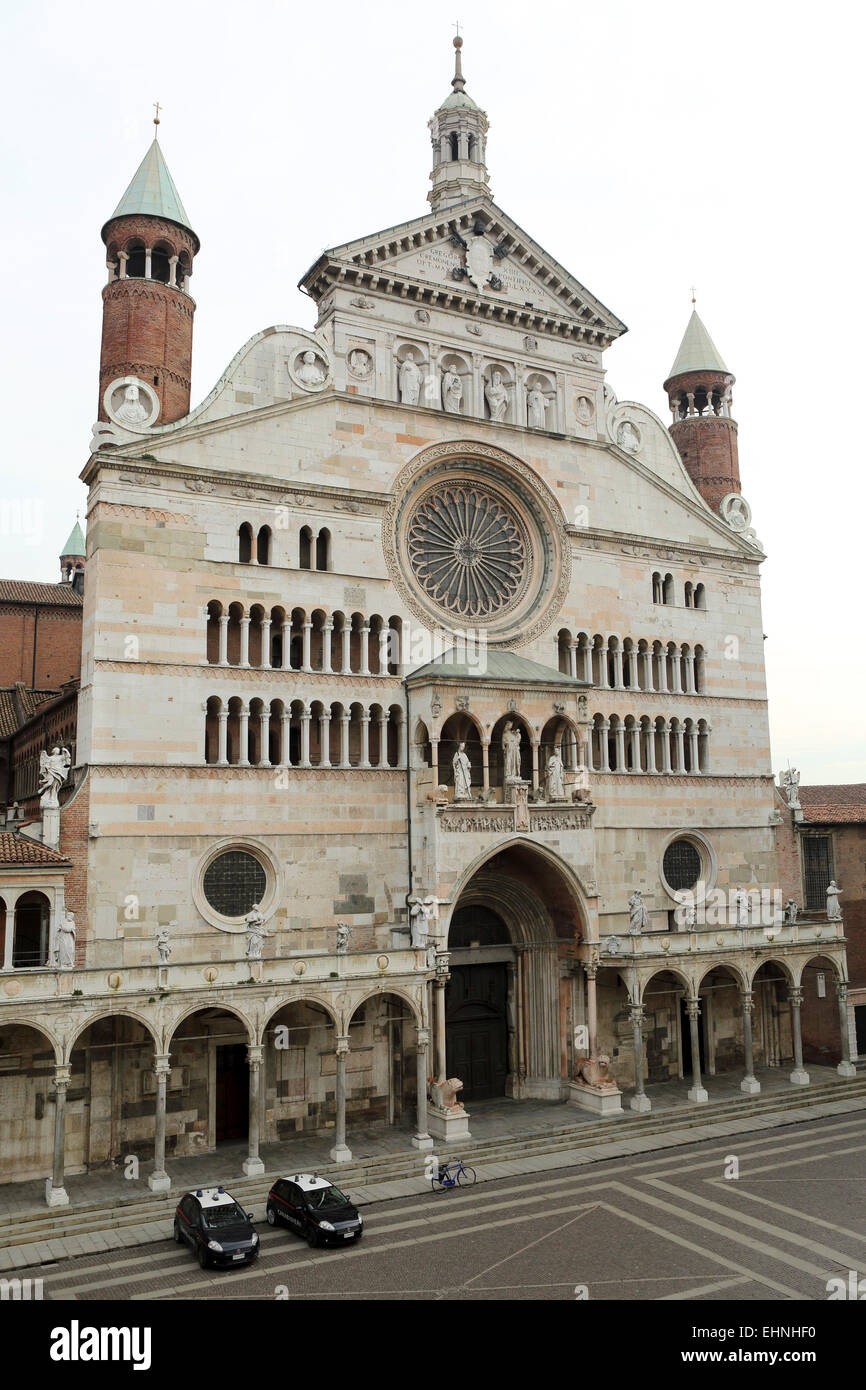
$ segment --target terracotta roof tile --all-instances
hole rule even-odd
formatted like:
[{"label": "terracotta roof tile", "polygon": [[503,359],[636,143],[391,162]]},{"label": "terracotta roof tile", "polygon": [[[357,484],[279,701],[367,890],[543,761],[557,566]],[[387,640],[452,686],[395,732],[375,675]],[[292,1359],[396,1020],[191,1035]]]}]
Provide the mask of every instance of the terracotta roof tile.
[{"label": "terracotta roof tile", "polygon": [[801,786],[799,790],[800,800],[806,821],[813,822],[845,824],[866,823],[866,783],[854,784]]},{"label": "terracotta roof tile", "polygon": [[63,854],[23,835],[12,832],[0,832],[0,865],[35,865],[56,866],[65,865],[70,862]]},{"label": "terracotta roof tile", "polygon": [[0,579],[0,602],[33,603],[79,608],[83,607],[83,596],[75,591],[70,584],[56,584],[33,581]]},{"label": "terracotta roof tile", "polygon": [[61,692],[54,690],[30,690],[23,683],[19,682],[11,687],[0,688],[0,738],[9,736],[25,723],[37,710],[45,702],[57,697]]}]

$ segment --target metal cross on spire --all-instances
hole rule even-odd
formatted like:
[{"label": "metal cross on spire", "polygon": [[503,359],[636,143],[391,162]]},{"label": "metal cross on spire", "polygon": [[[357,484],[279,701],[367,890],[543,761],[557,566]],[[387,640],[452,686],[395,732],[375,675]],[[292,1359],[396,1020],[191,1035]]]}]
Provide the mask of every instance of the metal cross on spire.
[{"label": "metal cross on spire", "polygon": [[696,289],[695,285],[690,287],[691,301],[694,306],[696,303]]},{"label": "metal cross on spire", "polygon": [[156,128],[160,123],[159,112],[162,108],[159,102],[154,103],[155,115],[153,122]]}]

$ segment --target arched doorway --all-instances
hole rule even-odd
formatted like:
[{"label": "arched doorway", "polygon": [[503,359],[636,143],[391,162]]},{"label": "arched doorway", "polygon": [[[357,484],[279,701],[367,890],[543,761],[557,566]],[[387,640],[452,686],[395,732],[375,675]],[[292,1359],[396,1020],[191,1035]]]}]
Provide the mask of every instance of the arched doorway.
[{"label": "arched doorway", "polygon": [[466,1102],[505,1095],[517,1098],[563,1099],[572,1068],[571,1025],[583,1003],[576,998],[576,947],[583,934],[583,912],[575,879],[568,866],[554,853],[520,838],[499,850],[476,868],[457,895],[447,934],[451,978],[445,1000],[445,1049],[447,1074],[463,1079]]},{"label": "arched doorway", "polygon": [[189,1093],[186,1122],[177,1137],[175,1153],[179,1155],[212,1148],[216,1142],[244,1140],[249,1134],[250,1075],[247,1050],[250,1039],[248,1030],[241,1018],[226,1009],[213,1007],[198,1010],[182,1019],[170,1040],[172,1063],[182,1067]]},{"label": "arched doorway", "polygon": [[[452,953],[451,976],[446,991],[446,1068],[448,1075],[462,1078],[466,1092],[476,1099],[486,1099],[504,1095],[508,1073],[508,970],[514,956],[507,928],[501,918],[491,909],[479,904],[459,909],[452,920],[448,945]],[[478,958],[470,962],[455,964],[455,952],[474,954]]]},{"label": "arched doorway", "polygon": [[802,990],[801,1023],[804,1062],[836,1066],[843,1058],[839,1001],[837,992],[838,972],[836,964],[828,957],[819,955],[810,959],[803,969],[800,984]]},{"label": "arched doorway", "polygon": [[18,1022],[0,1025],[0,1057],[3,1063],[0,1073],[0,1183],[51,1176],[54,1135],[55,1095],[53,1084],[56,1060],[55,1048],[48,1036],[32,1024]]}]

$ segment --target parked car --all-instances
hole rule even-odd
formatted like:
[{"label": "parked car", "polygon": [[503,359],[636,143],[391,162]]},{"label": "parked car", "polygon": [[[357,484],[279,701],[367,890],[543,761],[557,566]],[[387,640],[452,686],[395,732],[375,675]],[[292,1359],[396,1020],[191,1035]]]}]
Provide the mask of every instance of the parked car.
[{"label": "parked car", "polygon": [[326,1179],[314,1174],[297,1174],[275,1180],[268,1196],[266,1214],[269,1225],[286,1224],[307,1240],[311,1247],[321,1244],[342,1244],[347,1241],[359,1242],[362,1234],[363,1220],[347,1195]]},{"label": "parked car", "polygon": [[192,1190],[183,1196],[176,1207],[174,1222],[174,1239],[177,1244],[187,1243],[196,1253],[200,1267],[204,1269],[210,1265],[225,1266],[251,1262],[257,1258],[259,1251],[259,1236],[252,1228],[253,1217],[221,1186],[216,1188]]}]

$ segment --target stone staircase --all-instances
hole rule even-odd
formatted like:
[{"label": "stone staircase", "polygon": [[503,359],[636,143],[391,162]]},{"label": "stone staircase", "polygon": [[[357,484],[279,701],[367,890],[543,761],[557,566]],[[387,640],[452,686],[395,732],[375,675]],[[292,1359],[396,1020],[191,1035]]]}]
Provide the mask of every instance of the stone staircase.
[{"label": "stone staircase", "polygon": [[[484,1180],[483,1165],[561,1154],[566,1168],[569,1156],[579,1153],[581,1162],[592,1161],[592,1149],[625,1140],[647,1140],[645,1151],[653,1151],[652,1138],[676,1133],[680,1144],[699,1142],[706,1127],[758,1118],[775,1117],[779,1126],[809,1118],[810,1109],[843,1100],[853,1110],[866,1109],[866,1070],[853,1079],[812,1083],[808,1088],[712,1102],[699,1107],[672,1107],[642,1116],[626,1111],[623,1116],[590,1123],[571,1123],[513,1137],[495,1137],[467,1142],[452,1153],[479,1170],[478,1178]],[[166,1238],[181,1186],[168,1193],[140,1195],[52,1210],[46,1209],[0,1216],[0,1250],[98,1232],[108,1232],[163,1223],[153,1229],[153,1240]],[[343,1164],[319,1165],[315,1171],[335,1179],[343,1189],[423,1176],[425,1153],[410,1149]],[[247,1206],[257,1206],[256,1220],[264,1220],[264,1199],[272,1179],[292,1170],[291,1152],[288,1148],[284,1165],[257,1178],[226,1178],[232,1194]],[[599,1153],[599,1160],[610,1155]]]}]

